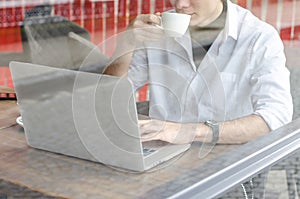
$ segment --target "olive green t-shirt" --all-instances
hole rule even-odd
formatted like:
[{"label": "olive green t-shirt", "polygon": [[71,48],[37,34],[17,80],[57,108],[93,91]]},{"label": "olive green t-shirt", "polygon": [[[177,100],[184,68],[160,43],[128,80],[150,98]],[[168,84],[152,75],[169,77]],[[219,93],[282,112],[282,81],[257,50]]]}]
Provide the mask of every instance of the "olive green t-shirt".
[{"label": "olive green t-shirt", "polygon": [[225,25],[227,9],[227,5],[226,0],[223,0],[223,8],[222,12],[218,18],[214,21],[206,26],[202,27],[197,27],[190,29],[190,31],[192,42],[193,59],[196,66],[197,67],[199,66],[202,60],[211,46],[213,42],[214,42],[218,35],[224,27]]}]

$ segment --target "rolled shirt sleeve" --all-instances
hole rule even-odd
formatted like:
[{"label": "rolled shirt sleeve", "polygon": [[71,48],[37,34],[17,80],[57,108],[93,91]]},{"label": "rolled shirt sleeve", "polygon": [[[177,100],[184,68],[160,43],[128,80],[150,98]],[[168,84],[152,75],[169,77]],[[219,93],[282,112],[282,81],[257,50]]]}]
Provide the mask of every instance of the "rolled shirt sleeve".
[{"label": "rolled shirt sleeve", "polygon": [[[266,33],[263,37],[259,37],[255,43],[252,53],[256,53],[257,57],[255,65],[257,66],[250,79],[250,83],[252,86],[252,91],[251,100],[253,105],[254,113],[261,116],[269,126],[272,131],[292,120],[293,108],[292,98],[290,90],[290,75],[289,71],[285,66],[285,61],[286,61],[283,49],[283,45],[277,33],[271,27],[268,35]],[[265,45],[259,45],[263,43]]]}]

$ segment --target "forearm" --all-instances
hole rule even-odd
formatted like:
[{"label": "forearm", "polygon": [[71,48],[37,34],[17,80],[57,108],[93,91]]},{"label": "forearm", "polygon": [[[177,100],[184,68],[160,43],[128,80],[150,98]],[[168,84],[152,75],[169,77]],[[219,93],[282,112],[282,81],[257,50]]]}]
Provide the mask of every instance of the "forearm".
[{"label": "forearm", "polygon": [[107,66],[103,72],[103,74],[115,76],[121,77],[127,75],[127,74],[129,67],[132,55],[132,53],[128,53],[128,54],[122,56],[116,59],[112,60],[112,62]]},{"label": "forearm", "polygon": [[[211,143],[213,135],[211,127],[208,126],[203,123],[184,123],[169,122],[153,119],[149,120],[139,120],[140,130],[144,141],[156,140],[160,140],[176,144],[189,143],[196,141],[202,142]],[[265,122],[260,116],[254,115],[251,115],[230,121],[220,122],[219,133],[219,137],[218,144],[239,144],[247,142],[255,139],[269,132],[270,130],[268,126]]]},{"label": "forearm", "polygon": [[[241,118],[229,121],[221,122],[219,128],[219,138],[218,143],[223,144],[239,144],[247,142],[255,139],[269,132],[270,130],[268,126],[263,119],[263,118],[257,115],[250,115]],[[195,141],[208,142],[212,140],[212,132],[211,128],[202,123],[203,124],[199,124],[196,133]]]},{"label": "forearm", "polygon": [[121,34],[119,39],[118,40],[116,48],[109,64],[102,73],[104,74],[121,77],[122,76],[127,75],[127,74],[132,57],[134,49],[135,49],[135,43],[130,40],[134,40],[128,35],[130,33],[125,31]]}]

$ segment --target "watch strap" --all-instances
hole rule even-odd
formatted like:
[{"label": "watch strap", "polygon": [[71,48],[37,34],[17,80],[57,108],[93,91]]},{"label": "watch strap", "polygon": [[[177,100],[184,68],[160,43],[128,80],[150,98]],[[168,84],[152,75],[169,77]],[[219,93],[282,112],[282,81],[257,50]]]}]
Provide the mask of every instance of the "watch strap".
[{"label": "watch strap", "polygon": [[216,144],[218,142],[219,138],[219,123],[215,121],[207,120],[209,121],[207,121],[204,123],[212,129],[212,132],[213,134],[211,143],[214,144]]}]

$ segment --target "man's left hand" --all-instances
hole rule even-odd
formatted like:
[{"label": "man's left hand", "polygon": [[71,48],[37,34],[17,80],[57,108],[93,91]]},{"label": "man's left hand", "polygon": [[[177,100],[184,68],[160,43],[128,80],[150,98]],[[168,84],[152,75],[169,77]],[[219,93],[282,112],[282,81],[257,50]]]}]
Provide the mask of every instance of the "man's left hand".
[{"label": "man's left hand", "polygon": [[145,141],[158,140],[164,141],[175,144],[181,144],[190,143],[194,140],[196,133],[196,125],[192,124],[186,124],[171,122],[158,120],[154,119],[149,119],[151,120],[139,120],[139,124],[140,130],[142,137],[142,141],[145,142]]}]

